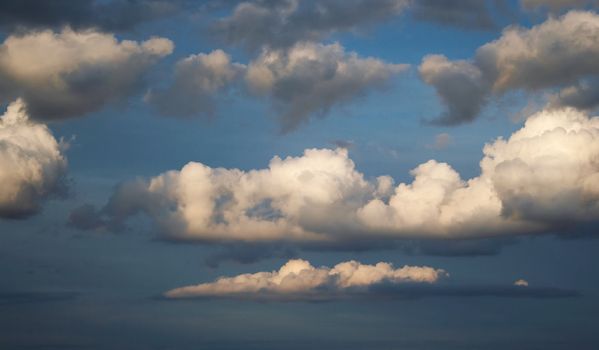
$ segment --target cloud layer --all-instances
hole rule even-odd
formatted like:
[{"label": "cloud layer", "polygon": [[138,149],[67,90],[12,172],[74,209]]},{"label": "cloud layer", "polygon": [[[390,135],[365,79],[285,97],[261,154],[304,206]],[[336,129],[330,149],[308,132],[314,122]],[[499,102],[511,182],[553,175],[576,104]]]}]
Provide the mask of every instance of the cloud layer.
[{"label": "cloud layer", "polygon": [[73,117],[97,110],[107,103],[121,101],[139,89],[143,74],[159,59],[171,53],[174,44],[169,40],[162,38],[153,38],[141,43],[127,40],[119,41],[112,35],[89,30],[77,32],[67,28],[59,32],[46,31],[32,32],[19,36],[13,35],[8,37],[0,47],[0,97],[5,100],[21,97],[31,118],[48,121]]},{"label": "cloud layer", "polygon": [[517,27],[507,27],[500,38],[479,48],[472,60],[451,61],[442,55],[431,55],[424,58],[419,68],[422,79],[435,88],[443,103],[447,106],[447,111],[436,121],[442,124],[451,125],[472,121],[491,97],[500,96],[510,91],[518,90],[534,92],[573,85],[564,99],[557,96],[557,105],[580,105],[578,94],[585,93],[585,105],[596,105],[599,101],[587,101],[597,97],[577,88],[587,79],[596,77],[599,72],[599,15],[591,12],[572,11],[559,18],[550,18],[543,23],[529,29]]},{"label": "cloud layer", "polygon": [[0,184],[0,218],[18,218],[32,215],[39,210],[43,201],[49,197],[63,195],[66,188],[64,180],[67,164],[60,145],[46,126],[32,122],[26,113],[22,101],[18,100],[9,105],[6,112],[0,119]]},{"label": "cloud layer", "polygon": [[315,268],[308,261],[297,259],[290,260],[277,271],[238,275],[234,277],[222,277],[213,282],[178,288],[165,292],[165,297],[174,299],[212,297],[226,297],[256,299],[290,299],[315,300],[332,298],[351,292],[367,291],[369,287],[383,282],[392,284],[405,283],[435,283],[440,279],[449,275],[444,270],[436,269],[430,267],[406,266],[397,269],[388,263],[380,262],[375,265],[365,265],[355,261],[350,261],[337,264],[333,268],[323,267]]},{"label": "cloud layer", "polygon": [[470,238],[503,235],[572,232],[594,223],[599,213],[599,119],[573,109],[541,111],[530,117],[522,128],[506,139],[500,138],[484,147],[480,176],[465,180],[448,164],[430,160],[412,170],[413,182],[396,184],[390,176],[382,176],[369,181],[356,169],[346,150],[310,149],[300,157],[274,158],[266,169],[246,171],[235,169],[212,168],[200,163],[190,162],[179,171],[170,171],[150,179],[139,179],[121,184],[101,212],[92,211],[88,218],[99,226],[119,227],[130,217],[139,213],[147,214],[167,238],[183,240],[223,242],[240,241],[285,241],[326,243],[363,240],[410,238]]}]

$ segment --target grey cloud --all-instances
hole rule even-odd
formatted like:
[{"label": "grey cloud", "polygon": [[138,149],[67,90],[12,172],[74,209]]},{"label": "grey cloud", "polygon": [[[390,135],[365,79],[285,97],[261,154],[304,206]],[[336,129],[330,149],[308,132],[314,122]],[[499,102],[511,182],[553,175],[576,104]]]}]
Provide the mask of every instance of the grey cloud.
[{"label": "grey cloud", "polygon": [[[500,38],[480,47],[471,61],[451,61],[441,55],[431,55],[424,58],[420,67],[421,78],[428,84],[434,87],[447,109],[435,122],[447,125],[453,125],[468,122],[475,119],[489,99],[500,96],[510,91],[519,90],[534,92],[546,90],[550,91],[574,84],[582,85],[585,80],[595,78],[599,72],[599,15],[591,12],[572,11],[559,18],[550,18],[543,23],[529,29],[517,27],[507,27]],[[572,97],[562,99],[563,104],[593,105],[595,96],[587,90],[573,91]]]},{"label": "grey cloud", "polygon": [[556,106],[571,106],[580,109],[592,109],[599,106],[599,77],[592,77],[594,78],[583,80],[575,85],[564,88],[551,97],[550,103]]},{"label": "grey cloud", "polygon": [[536,11],[543,10],[548,11],[552,13],[558,13],[564,10],[579,8],[595,7],[599,6],[599,1],[595,0],[520,0],[520,4],[523,9],[530,11]]},{"label": "grey cloud", "polygon": [[338,44],[327,45],[310,43],[301,43],[287,50],[264,50],[260,56],[249,64],[245,78],[250,92],[256,95],[269,97],[278,113],[283,132],[292,130],[315,116],[324,116],[332,107],[346,103],[366,94],[372,90],[385,88],[392,76],[406,69],[407,65],[389,63],[370,57],[363,58],[352,52],[347,52]]},{"label": "grey cloud", "polygon": [[375,90],[385,88],[394,74],[401,72],[407,65],[389,63],[370,57],[363,58],[352,52],[346,52],[340,44],[332,44],[301,43],[287,49],[264,49],[261,55],[246,65],[231,62],[230,56],[220,50],[205,54],[192,55],[180,61],[176,64],[173,82],[167,88],[150,90],[145,100],[156,108],[161,115],[186,117],[197,116],[209,117],[215,114],[217,97],[224,95],[239,83],[242,78],[246,81],[240,88],[251,95],[267,98],[272,104],[279,121],[283,132],[291,131],[312,118],[325,116],[331,108],[348,103]]},{"label": "grey cloud", "polygon": [[146,96],[146,101],[155,107],[162,115],[186,117],[195,116],[211,117],[215,112],[216,104],[215,100],[217,94],[226,91],[238,77],[244,69],[243,65],[232,63],[229,56],[221,50],[216,50],[208,54],[199,54],[190,56],[178,62],[175,67],[174,80],[171,85],[164,89],[153,89]]},{"label": "grey cloud", "polygon": [[269,46],[275,48],[290,47],[298,42],[319,40],[335,32],[355,30],[361,26],[370,25],[392,17],[402,12],[408,4],[408,0],[351,0],[313,1],[285,0],[279,1],[259,0],[242,2],[236,6],[231,16],[223,18],[216,23],[213,30],[226,41],[232,44],[238,44],[250,50],[256,50],[264,46]]},{"label": "grey cloud", "polygon": [[112,0],[108,1],[90,0],[46,0],[42,1],[36,0],[0,0],[0,27],[8,30],[53,28],[57,29],[67,26],[78,29],[95,28],[111,31],[129,30],[134,28],[141,23],[167,17],[178,13],[185,8],[186,1],[146,0]]},{"label": "grey cloud", "polygon": [[496,6],[498,1],[478,0],[447,0],[443,1],[433,0],[417,0],[412,3],[412,11],[415,18],[420,20],[438,23],[445,25],[460,27],[468,29],[481,29],[486,30],[495,28],[496,24],[491,12]]}]

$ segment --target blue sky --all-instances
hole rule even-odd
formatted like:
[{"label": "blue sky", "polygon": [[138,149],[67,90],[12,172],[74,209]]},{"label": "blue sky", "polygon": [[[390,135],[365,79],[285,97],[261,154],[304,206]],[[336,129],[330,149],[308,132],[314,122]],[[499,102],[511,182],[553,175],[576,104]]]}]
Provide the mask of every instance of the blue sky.
[{"label": "blue sky", "polygon": [[[597,268],[599,200],[599,142],[598,95],[599,18],[596,1],[382,1],[258,0],[236,1],[89,0],[76,4],[58,0],[45,3],[0,1],[0,100],[4,111],[0,128],[0,294],[0,348],[15,349],[595,349],[599,343],[593,319],[599,310]],[[175,115],[186,107],[194,110],[186,116]]]}]

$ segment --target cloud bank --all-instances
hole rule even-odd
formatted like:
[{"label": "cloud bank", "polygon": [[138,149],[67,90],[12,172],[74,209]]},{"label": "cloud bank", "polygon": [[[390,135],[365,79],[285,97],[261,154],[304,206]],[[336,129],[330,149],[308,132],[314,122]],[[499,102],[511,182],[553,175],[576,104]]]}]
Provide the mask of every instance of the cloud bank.
[{"label": "cloud bank", "polygon": [[572,11],[559,18],[551,17],[544,22],[529,29],[518,27],[507,27],[500,38],[479,48],[473,60],[462,60],[452,61],[441,55],[431,55],[424,58],[419,68],[420,74],[424,82],[434,87],[447,109],[436,122],[446,125],[453,125],[473,121],[490,98],[503,95],[507,92],[517,90],[535,92],[571,86],[564,98],[556,97],[556,104],[561,106],[566,105],[581,106],[579,94],[585,94],[585,105],[596,105],[599,101],[595,99],[596,95],[589,94],[587,89],[578,89],[587,79],[596,77],[599,71],[599,16],[592,12]]},{"label": "cloud bank", "polygon": [[170,239],[206,242],[274,242],[279,241],[339,244],[343,242],[430,238],[457,239],[506,235],[578,232],[596,223],[599,210],[599,117],[590,117],[574,108],[542,111],[528,118],[524,126],[507,139],[499,138],[484,147],[480,176],[465,180],[448,164],[430,160],[412,169],[413,182],[395,185],[392,177],[384,176],[369,180],[357,170],[346,149],[309,149],[300,157],[274,158],[266,169],[245,171],[234,169],[213,168],[197,162],[190,162],[179,171],[170,171],[150,179],[139,179],[121,184],[104,207],[97,212],[93,210],[87,220],[99,223],[94,226],[115,227],[122,226],[128,218],[142,213],[151,219],[158,231]]},{"label": "cloud bank", "polygon": [[316,300],[337,297],[349,292],[367,291],[369,287],[384,282],[393,284],[404,283],[435,283],[442,278],[449,275],[443,270],[429,267],[407,266],[395,269],[390,263],[380,262],[375,265],[367,265],[354,261],[343,262],[336,265],[332,268],[324,267],[316,268],[307,261],[299,259],[290,260],[277,271],[238,275],[234,277],[222,277],[213,282],[177,288],[164,293],[164,297],[174,299],[189,298],[224,297],[256,299],[265,299]]},{"label": "cloud bank", "polygon": [[39,211],[44,200],[65,193],[65,178],[67,162],[62,152],[62,147],[46,126],[30,121],[21,100],[17,100],[9,105],[5,113],[0,120],[0,184],[0,218],[21,218],[34,214]]},{"label": "cloud bank", "polygon": [[8,36],[0,47],[0,98],[6,100],[21,97],[30,116],[38,120],[49,121],[79,116],[99,109],[107,103],[122,101],[139,89],[143,74],[161,58],[171,53],[174,45],[170,40],[162,38],[153,38],[140,43],[128,40],[118,41],[113,35],[101,33],[93,30],[76,31],[66,28],[60,32],[44,31]]}]

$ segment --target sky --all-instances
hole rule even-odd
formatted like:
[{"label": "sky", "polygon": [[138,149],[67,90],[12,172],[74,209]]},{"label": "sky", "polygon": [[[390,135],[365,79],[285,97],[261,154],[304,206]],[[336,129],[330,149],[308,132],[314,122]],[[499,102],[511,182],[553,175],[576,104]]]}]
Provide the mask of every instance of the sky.
[{"label": "sky", "polygon": [[455,349],[598,349],[596,318],[599,307],[599,116],[599,3],[594,0],[433,1],[425,0],[173,0],[0,1],[0,349],[396,349],[400,350]]}]

